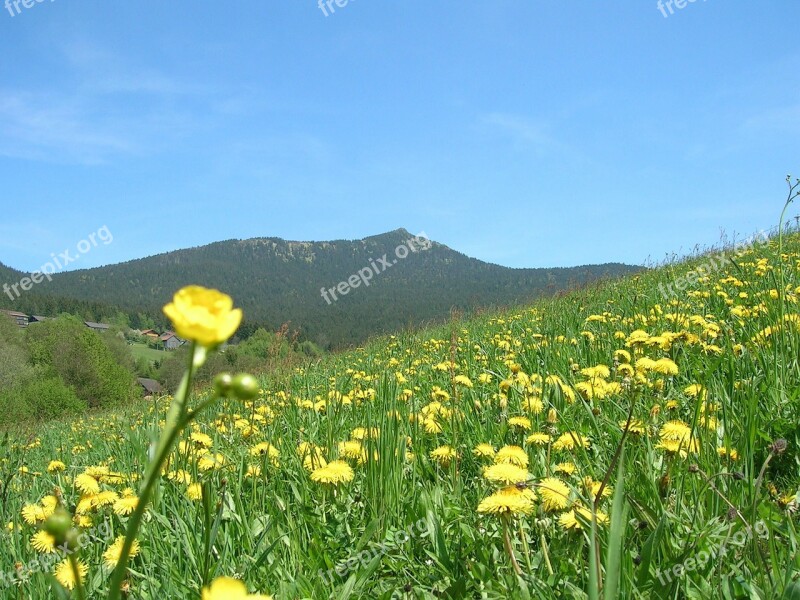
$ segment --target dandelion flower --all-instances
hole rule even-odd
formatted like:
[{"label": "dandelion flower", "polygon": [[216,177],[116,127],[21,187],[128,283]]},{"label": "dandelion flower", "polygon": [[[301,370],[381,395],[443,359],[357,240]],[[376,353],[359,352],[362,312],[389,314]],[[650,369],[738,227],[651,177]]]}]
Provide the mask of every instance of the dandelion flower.
[{"label": "dandelion flower", "polygon": [[225,463],[225,457],[220,453],[205,453],[198,461],[197,465],[199,470],[204,472],[209,470],[221,468]]},{"label": "dandelion flower", "polygon": [[509,463],[500,463],[485,468],[483,474],[484,478],[495,483],[501,483],[507,485],[511,485],[524,482],[528,480],[529,474],[526,469],[517,466]]},{"label": "dandelion flower", "polygon": [[315,470],[311,473],[311,480],[315,482],[331,485],[337,485],[350,482],[354,477],[354,472],[351,466],[344,461],[339,460],[335,460],[322,467]]},{"label": "dandelion flower", "polygon": [[577,469],[574,463],[568,462],[563,462],[556,465],[553,469],[555,473],[560,473],[568,475],[574,474]]},{"label": "dandelion flower", "polygon": [[190,472],[180,469],[176,471],[172,471],[167,474],[167,478],[171,481],[181,484],[187,485],[192,482],[192,477]]},{"label": "dandelion flower", "polygon": [[447,467],[453,459],[457,458],[457,451],[450,446],[444,445],[438,447],[430,452],[430,457],[442,467]]},{"label": "dandelion flower", "polygon": [[33,504],[25,504],[21,512],[21,516],[26,523],[30,525],[34,525],[39,522],[43,521],[47,518],[45,515],[44,510],[41,506]]},{"label": "dandelion flower", "polygon": [[533,511],[534,507],[535,494],[529,489],[518,489],[515,485],[501,489],[481,501],[477,509],[478,513],[501,514],[529,514]]},{"label": "dandelion flower", "polygon": [[620,421],[619,424],[620,429],[624,430],[627,424],[629,433],[640,435],[646,433],[646,426],[641,419],[632,419],[629,425],[627,421]]},{"label": "dandelion flower", "polygon": [[575,447],[580,446],[585,449],[589,447],[590,443],[589,439],[575,432],[568,432],[561,435],[552,445],[553,450],[573,450]]},{"label": "dandelion flower", "polygon": [[66,469],[66,465],[62,461],[56,460],[52,460],[48,465],[47,469],[48,473],[54,473],[63,471]]},{"label": "dandelion flower", "polygon": [[[65,559],[59,563],[55,571],[55,576],[58,582],[65,588],[72,590],[76,584],[75,575],[71,565],[69,559]],[[80,581],[83,582],[85,577],[88,572],[88,567],[82,560],[76,560],[77,568]]]},{"label": "dandelion flower", "polygon": [[473,383],[467,376],[463,375],[458,375],[454,377],[453,382],[456,384],[461,385],[468,388],[473,388]]},{"label": "dandelion flower", "polygon": [[[584,487],[589,494],[590,494],[592,498],[595,498],[600,490],[602,482],[593,480],[591,477],[585,477],[583,480]],[[612,492],[612,486],[607,485],[603,488],[602,497],[608,497]]]},{"label": "dandelion flower", "polygon": [[520,467],[527,468],[529,461],[528,455],[525,450],[518,446],[508,445],[500,449],[495,456],[495,463],[509,463]]},{"label": "dandelion flower", "polygon": [[274,446],[267,442],[262,442],[250,448],[249,453],[252,456],[267,456],[271,464],[276,467],[280,466],[280,451]]},{"label": "dandelion flower", "polygon": [[677,375],[679,371],[677,366],[675,362],[668,358],[662,358],[654,362],[652,370],[656,372],[664,375],[671,376]]},{"label": "dandelion flower", "polygon": [[541,480],[537,485],[538,491],[541,498],[543,509],[549,512],[564,510],[567,506],[569,501],[570,489],[564,482],[556,478],[550,477]]},{"label": "dandelion flower", "polygon": [[100,489],[98,481],[93,477],[87,473],[82,473],[76,477],[74,482],[75,488],[79,490],[83,494],[95,494],[99,493]]},{"label": "dandelion flower", "polygon": [[106,490],[92,496],[91,500],[91,504],[93,508],[100,508],[112,505],[119,499],[119,495],[115,491]]},{"label": "dandelion flower", "polygon": [[[109,568],[113,569],[119,561],[123,545],[125,540],[125,536],[118,536],[115,540],[106,550],[103,555],[105,563]],[[139,554],[140,547],[138,540],[134,540],[130,548],[129,557],[133,558]]]},{"label": "dandelion flower", "polygon": [[487,458],[493,458],[496,453],[494,449],[490,444],[486,443],[481,443],[473,449],[473,454],[478,457]]},{"label": "dandelion flower", "polygon": [[193,483],[188,486],[186,491],[186,495],[188,499],[194,501],[198,501],[202,499],[202,485],[199,483]]},{"label": "dandelion flower", "polygon": [[358,460],[362,458],[363,448],[360,441],[352,440],[339,443],[338,448],[339,456],[347,459]]},{"label": "dandelion flower", "polygon": [[113,509],[116,515],[121,516],[126,516],[131,514],[136,508],[140,499],[135,496],[127,496],[117,500],[113,505]]},{"label": "dandelion flower", "polygon": [[31,537],[31,546],[37,551],[41,553],[47,554],[55,552],[55,538],[50,534],[43,530],[39,530]]},{"label": "dandelion flower", "polygon": [[190,440],[200,447],[208,449],[213,445],[213,441],[211,437],[207,434],[200,432],[193,432],[190,437]]},{"label": "dandelion flower", "polygon": [[727,456],[732,460],[738,460],[739,454],[737,450],[735,449],[723,447],[719,447],[717,450],[718,455],[723,458]]},{"label": "dandelion flower", "polygon": [[[583,528],[582,522],[578,519],[578,515],[586,522],[592,523],[592,512],[588,509],[582,506],[564,513],[559,518],[559,524],[564,528],[568,530],[579,530]],[[598,525],[607,524],[609,520],[608,516],[603,512],[598,510],[595,514],[595,518]]]},{"label": "dandelion flower", "polygon": [[508,419],[508,425],[513,428],[517,428],[522,430],[527,431],[531,429],[531,422],[529,418],[520,416],[515,416]]},{"label": "dandelion flower", "polygon": [[526,438],[526,442],[531,444],[538,445],[545,445],[551,442],[552,439],[550,435],[545,433],[539,432],[534,432]]},{"label": "dandelion flower", "polygon": [[271,596],[260,594],[249,594],[245,585],[241,581],[226,577],[219,577],[214,580],[211,585],[203,589],[201,600],[271,600]]}]

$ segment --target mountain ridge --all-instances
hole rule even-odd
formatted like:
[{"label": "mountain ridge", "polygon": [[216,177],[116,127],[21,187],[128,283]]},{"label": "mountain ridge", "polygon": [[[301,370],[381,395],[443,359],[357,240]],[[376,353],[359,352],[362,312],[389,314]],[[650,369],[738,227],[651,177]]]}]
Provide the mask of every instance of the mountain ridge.
[{"label": "mountain ridge", "polygon": [[[218,288],[230,294],[245,311],[247,325],[276,329],[288,321],[303,337],[328,348],[360,343],[369,336],[392,331],[408,326],[447,318],[452,308],[465,311],[520,303],[594,281],[638,271],[643,267],[615,263],[549,268],[510,268],[473,258],[428,238],[416,237],[403,227],[391,231],[355,240],[301,241],[269,237],[224,240],[98,267],[55,273],[51,282],[43,281],[28,295],[26,303],[43,312],[45,299],[51,305],[57,300],[118,309],[130,315],[149,313],[157,319],[161,308],[182,285],[195,284]],[[0,263],[0,277],[17,276],[18,271]]]}]

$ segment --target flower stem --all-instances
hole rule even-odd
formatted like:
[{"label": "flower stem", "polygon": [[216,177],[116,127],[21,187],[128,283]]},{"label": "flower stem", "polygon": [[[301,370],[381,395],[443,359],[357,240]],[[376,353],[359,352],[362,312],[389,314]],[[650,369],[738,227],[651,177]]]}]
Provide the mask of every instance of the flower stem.
[{"label": "flower stem", "polygon": [[85,600],[86,596],[81,577],[80,571],[75,552],[70,552],[68,558],[75,583],[75,590],[77,594],[78,600]]},{"label": "flower stem", "polygon": [[164,429],[155,447],[153,459],[149,462],[145,475],[145,482],[135,509],[129,521],[119,559],[113,573],[108,600],[119,600],[122,582],[126,574],[131,549],[138,532],[147,505],[159,481],[161,468],[169,456],[174,444],[182,430],[195,414],[187,415],[187,405],[191,390],[191,383],[195,370],[203,364],[206,354],[206,349],[193,343],[190,352],[188,368],[183,377],[178,391],[169,408]]},{"label": "flower stem", "polygon": [[507,552],[510,558],[515,572],[518,576],[522,576],[522,571],[514,555],[509,534],[508,521],[508,517],[504,515],[503,520],[503,529],[504,545]]}]

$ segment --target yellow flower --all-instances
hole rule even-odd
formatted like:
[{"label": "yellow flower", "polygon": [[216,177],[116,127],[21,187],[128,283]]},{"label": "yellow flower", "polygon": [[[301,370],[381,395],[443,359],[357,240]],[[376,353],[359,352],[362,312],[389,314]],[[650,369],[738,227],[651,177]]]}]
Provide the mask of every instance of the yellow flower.
[{"label": "yellow flower", "polygon": [[178,469],[177,471],[171,471],[167,474],[167,478],[171,481],[188,485],[192,482],[192,478],[191,474],[187,471],[182,469]]},{"label": "yellow flower", "polygon": [[732,460],[738,460],[739,454],[737,450],[735,449],[723,447],[719,447],[717,450],[718,455],[723,458],[727,456]]},{"label": "yellow flower", "polygon": [[202,600],[271,600],[271,596],[260,594],[249,594],[245,585],[240,581],[226,577],[219,577],[212,582],[211,585],[202,590]]},{"label": "yellow flower", "polygon": [[509,427],[515,427],[526,431],[531,429],[531,421],[526,417],[517,416],[509,418],[508,423]]},{"label": "yellow flower", "polygon": [[209,435],[202,432],[193,432],[190,437],[191,441],[195,443],[195,445],[208,449],[213,445],[213,440]]},{"label": "yellow flower", "polygon": [[97,494],[100,490],[97,480],[88,473],[82,473],[75,478],[74,484],[77,489],[84,494]]},{"label": "yellow flower", "polygon": [[135,496],[127,496],[117,500],[113,506],[114,513],[120,516],[126,516],[132,513],[137,507],[139,499]]},{"label": "yellow flower", "polygon": [[494,457],[495,453],[494,448],[490,444],[486,443],[481,443],[473,449],[473,454],[477,457],[481,457],[490,458]]},{"label": "yellow flower", "polygon": [[360,441],[352,440],[339,443],[338,446],[339,455],[344,458],[363,461],[364,452]]},{"label": "yellow flower", "polygon": [[202,499],[202,485],[199,483],[191,483],[187,488],[186,494],[188,499],[194,501],[198,501]]},{"label": "yellow flower", "polygon": [[541,480],[537,485],[539,493],[541,497],[544,510],[549,511],[557,511],[565,509],[568,504],[570,491],[568,486],[563,482],[556,478],[551,477]]},{"label": "yellow flower", "polygon": [[677,366],[671,359],[667,358],[661,358],[653,363],[653,370],[661,374],[672,376],[677,375],[679,370]]},{"label": "yellow flower", "polygon": [[204,472],[209,470],[222,468],[225,464],[225,457],[220,453],[207,453],[199,458],[197,465],[199,470]]},{"label": "yellow flower", "polygon": [[205,347],[213,347],[228,340],[238,328],[242,318],[242,309],[234,309],[231,297],[216,290],[193,285],[182,288],[174,296],[172,302],[164,306],[163,312],[173,323],[176,333],[181,337],[192,340]]},{"label": "yellow flower", "polygon": [[556,465],[553,470],[556,473],[562,473],[568,475],[572,475],[577,469],[574,463],[568,462],[563,462]]},{"label": "yellow flower", "polygon": [[526,488],[521,490],[514,486],[501,489],[481,501],[477,509],[478,513],[503,514],[530,514],[534,507],[533,502],[537,496],[530,490]]},{"label": "yellow flower", "polygon": [[106,506],[112,505],[119,499],[119,495],[115,491],[103,491],[91,497],[91,504],[92,508],[100,508]]},{"label": "yellow flower", "polygon": [[329,462],[326,466],[317,469],[312,472],[310,477],[314,482],[333,485],[350,482],[354,477],[354,472],[350,465],[343,461],[339,460]]},{"label": "yellow flower", "polygon": [[450,463],[452,459],[457,458],[457,453],[452,447],[444,445],[445,446],[440,446],[430,452],[430,457],[443,467],[447,467]]},{"label": "yellow flower", "polygon": [[495,457],[495,463],[508,463],[525,468],[528,466],[529,460],[528,456],[525,450],[518,446],[508,445],[501,448],[497,453]]},{"label": "yellow flower", "polygon": [[31,546],[39,552],[46,554],[55,552],[55,538],[50,534],[42,530],[40,530],[34,534],[31,540]]},{"label": "yellow flower", "polygon": [[674,420],[665,423],[661,428],[659,433],[661,440],[684,441],[688,441],[691,437],[692,431],[690,426],[684,422],[679,420]]},{"label": "yellow flower", "polygon": [[[104,552],[103,557],[106,565],[112,569],[116,566],[119,560],[123,544],[124,544],[124,536],[118,536],[109,548]],[[140,548],[138,540],[134,540],[131,546],[129,556],[131,558],[137,556]]]},{"label": "yellow flower", "polygon": [[466,376],[464,375],[458,375],[454,377],[453,382],[468,388],[472,388],[473,384],[471,380]]},{"label": "yellow flower", "polygon": [[515,484],[527,481],[529,474],[526,469],[517,466],[509,463],[500,463],[488,467],[484,469],[483,476],[488,480],[497,483],[501,483],[507,485]]},{"label": "yellow flower", "polygon": [[50,474],[51,473],[63,471],[66,469],[66,465],[62,461],[54,460],[49,463],[47,470]]},{"label": "yellow flower", "polygon": [[[58,582],[64,587],[70,590],[74,589],[76,582],[72,568],[69,559],[65,559],[59,563],[55,571],[55,576]],[[82,583],[88,571],[88,566],[80,560],[77,560],[77,569]]]},{"label": "yellow flower", "polygon": [[268,442],[262,442],[250,448],[249,453],[252,456],[267,456],[269,459],[271,464],[276,467],[280,466],[280,451]]},{"label": "yellow flower", "polygon": [[624,430],[627,424],[628,426],[628,431],[633,434],[641,435],[646,433],[646,426],[642,420],[638,419],[632,419],[628,425],[627,421],[619,421],[619,427]]},{"label": "yellow flower", "polygon": [[[592,519],[592,514],[590,510],[584,507],[578,507],[577,510],[571,510],[562,514],[559,518],[559,524],[566,529],[573,529],[577,530],[582,529],[583,526],[576,513],[585,521],[591,523]],[[607,515],[599,510],[595,513],[597,525],[602,525],[608,523],[609,519]]]},{"label": "yellow flower", "polygon": [[[590,494],[591,498],[596,497],[601,488],[602,482],[593,480],[591,477],[585,477],[583,480],[584,487],[586,491]],[[606,497],[610,495],[612,491],[612,487],[609,485],[607,485],[603,488],[602,497]]]},{"label": "yellow flower", "polygon": [[526,442],[531,444],[540,445],[545,445],[551,442],[552,437],[548,434],[540,432],[535,432],[530,435],[526,438]]},{"label": "yellow flower", "polygon": [[574,432],[568,432],[561,435],[552,446],[553,450],[571,450],[578,446],[582,446],[584,449],[589,447],[590,441],[586,437]]},{"label": "yellow flower", "polygon": [[32,504],[26,504],[21,511],[21,515],[26,523],[30,525],[34,525],[40,521],[44,521],[46,518],[44,510],[41,506]]}]

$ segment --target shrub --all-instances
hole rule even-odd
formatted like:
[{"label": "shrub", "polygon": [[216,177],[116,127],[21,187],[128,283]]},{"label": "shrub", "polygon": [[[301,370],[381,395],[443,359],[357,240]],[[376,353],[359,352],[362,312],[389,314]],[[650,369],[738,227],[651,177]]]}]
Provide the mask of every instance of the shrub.
[{"label": "shrub", "polygon": [[0,392],[0,425],[8,425],[25,421],[36,420],[46,420],[61,416],[81,413],[87,409],[87,403],[77,397],[74,391],[64,384],[56,374],[45,374],[38,368],[35,376],[22,383],[11,388],[7,388]]},{"label": "shrub", "polygon": [[134,397],[134,378],[132,372],[118,363],[115,354],[99,334],[87,328],[79,321],[72,317],[61,317],[35,326],[27,331],[28,343],[31,359],[34,365],[41,366],[58,375],[66,385],[91,407],[107,406],[124,403]]}]

